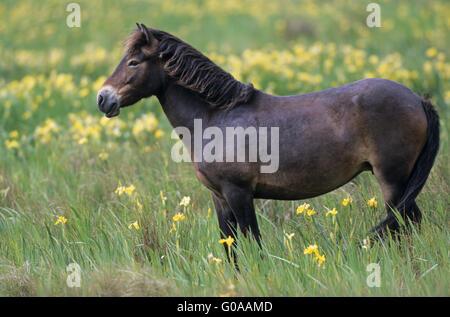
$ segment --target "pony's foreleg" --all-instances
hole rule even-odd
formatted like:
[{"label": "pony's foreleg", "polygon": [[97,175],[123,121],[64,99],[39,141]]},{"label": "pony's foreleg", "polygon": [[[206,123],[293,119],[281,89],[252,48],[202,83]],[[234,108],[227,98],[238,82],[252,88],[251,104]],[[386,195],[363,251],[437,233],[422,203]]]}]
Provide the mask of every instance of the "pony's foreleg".
[{"label": "pony's foreleg", "polygon": [[260,233],[255,212],[253,200],[253,196],[251,192],[245,189],[235,186],[230,186],[225,189],[224,194],[225,199],[228,205],[235,217],[241,231],[247,237],[249,232],[251,233],[261,248]]},{"label": "pony's foreleg", "polygon": [[[215,193],[212,193],[212,196],[216,211],[218,219],[220,231],[220,235],[222,239],[227,239],[230,235],[235,241],[236,239],[237,222],[235,217],[224,198]],[[236,257],[234,249],[230,247],[226,244],[224,244],[225,250],[230,260],[236,264]]]}]

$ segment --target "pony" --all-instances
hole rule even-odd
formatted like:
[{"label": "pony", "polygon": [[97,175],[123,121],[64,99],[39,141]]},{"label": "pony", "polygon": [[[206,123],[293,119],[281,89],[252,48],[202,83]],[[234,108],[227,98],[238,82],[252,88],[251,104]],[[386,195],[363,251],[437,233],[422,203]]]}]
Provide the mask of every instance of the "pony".
[{"label": "pony", "polygon": [[[420,223],[422,214],[415,200],[427,180],[439,149],[439,116],[430,101],[421,97],[402,84],[387,79],[377,78],[364,79],[341,86],[299,95],[283,96],[270,95],[236,79],[190,45],[169,33],[137,24],[137,28],[126,41],[124,57],[98,92],[97,99],[98,108],[109,118],[119,115],[121,109],[151,96],[157,97],[167,118],[174,128],[182,127],[192,135],[195,120],[202,120],[202,131],[212,127],[224,132],[227,127],[255,128],[264,127],[278,127],[279,166],[276,171],[269,173],[260,172],[264,161],[219,161],[192,160],[197,179],[210,190],[215,207],[222,238],[231,237],[236,238],[238,226],[245,237],[250,232],[260,246],[261,238],[254,207],[254,199],[298,200],[310,198],[327,193],[345,184],[364,171],[372,172],[381,188],[388,215],[370,232],[382,238],[389,231],[396,232],[402,227],[398,214],[408,223]],[[193,141],[179,132],[179,137],[188,148],[193,149]],[[245,138],[244,147],[250,146],[249,138]],[[223,151],[228,151],[230,144],[225,144]],[[270,143],[267,150],[275,150]]]}]

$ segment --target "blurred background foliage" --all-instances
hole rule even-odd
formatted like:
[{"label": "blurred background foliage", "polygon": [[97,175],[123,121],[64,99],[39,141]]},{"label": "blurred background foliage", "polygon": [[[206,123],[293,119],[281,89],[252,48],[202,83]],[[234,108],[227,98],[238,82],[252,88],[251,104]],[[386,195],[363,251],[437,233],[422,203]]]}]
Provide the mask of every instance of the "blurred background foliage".
[{"label": "blurred background foliage", "polygon": [[[81,6],[81,28],[69,28],[66,24],[68,0],[1,0],[0,5],[0,294],[13,295],[244,295],[411,295],[448,294],[448,116],[450,101],[450,2],[446,0],[377,1],[381,8],[381,28],[369,28],[366,24],[368,1],[333,0],[329,1],[297,0],[185,0],[75,1]],[[369,77],[384,77],[403,83],[420,95],[429,94],[440,114],[442,147],[431,177],[418,203],[426,210],[423,231],[402,245],[388,249],[379,245],[367,252],[355,247],[359,238],[385,214],[380,193],[374,179],[365,174],[338,190],[310,201],[318,215],[299,219],[296,202],[257,202],[258,215],[265,241],[266,261],[262,261],[250,242],[242,244],[246,254],[241,263],[242,275],[236,278],[233,267],[211,264],[210,259],[223,258],[216,221],[207,210],[213,207],[208,193],[195,178],[190,167],[169,160],[171,128],[154,97],[122,111],[119,118],[105,119],[97,109],[96,96],[98,89],[120,61],[125,40],[137,22],[172,33],[198,49],[237,78],[269,93],[284,95],[311,92]],[[383,288],[368,290],[365,284],[365,263],[379,260],[383,267]],[[66,265],[74,260],[84,270],[82,290],[65,288]],[[310,244],[317,244],[321,254],[326,254],[325,269],[319,268],[302,252]],[[169,234],[174,214],[184,212],[187,218],[180,223],[180,235]],[[132,198],[113,194],[120,181],[134,191]],[[178,202],[186,195],[191,197],[193,204],[182,210]],[[340,210],[336,218],[326,217],[324,206]],[[344,212],[340,201],[352,196],[354,203]],[[370,209],[365,202],[376,195],[380,206]],[[57,218],[68,220],[56,225]]]}]

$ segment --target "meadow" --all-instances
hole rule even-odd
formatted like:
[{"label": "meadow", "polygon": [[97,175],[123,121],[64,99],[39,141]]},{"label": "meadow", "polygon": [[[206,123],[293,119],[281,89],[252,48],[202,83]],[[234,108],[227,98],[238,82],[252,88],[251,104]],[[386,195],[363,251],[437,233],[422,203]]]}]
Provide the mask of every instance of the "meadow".
[{"label": "meadow", "polygon": [[[81,8],[81,27],[69,28],[66,23],[68,1],[3,0],[0,4],[0,296],[449,296],[449,138],[450,74],[450,3],[444,0],[428,1],[377,1],[381,7],[381,28],[368,28],[366,22],[368,1],[252,0],[77,1]],[[261,252],[253,240],[241,237],[238,248],[240,272],[236,272],[219,241],[219,228],[209,191],[198,182],[189,163],[173,163],[169,151],[176,140],[170,139],[171,127],[154,96],[122,111],[119,117],[107,119],[97,110],[96,92],[121,59],[124,41],[138,22],[167,31],[190,43],[238,79],[266,92],[281,95],[297,94],[320,90],[368,77],[382,77],[400,82],[421,95],[429,94],[441,117],[441,149],[430,176],[417,201],[424,214],[423,224],[398,241],[390,240],[358,248],[371,228],[385,216],[382,194],[372,174],[366,172],[335,191],[307,201],[256,201],[257,216],[263,239]],[[81,287],[67,287],[69,263],[77,263],[81,270]],[[380,264],[380,287],[369,287],[367,266],[372,263]],[[307,202],[311,208],[298,208]]]}]

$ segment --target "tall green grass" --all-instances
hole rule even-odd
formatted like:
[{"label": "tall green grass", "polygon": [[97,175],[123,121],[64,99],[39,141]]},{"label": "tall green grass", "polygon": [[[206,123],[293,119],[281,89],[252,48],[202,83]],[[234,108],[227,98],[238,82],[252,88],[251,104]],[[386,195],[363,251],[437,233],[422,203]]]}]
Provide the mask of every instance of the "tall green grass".
[{"label": "tall green grass", "polygon": [[[209,191],[198,182],[190,165],[174,163],[170,158],[170,126],[154,98],[122,111],[122,120],[151,111],[155,113],[166,136],[157,140],[151,136],[142,141],[134,139],[128,130],[108,151],[109,157],[106,161],[99,160],[98,155],[106,146],[106,139],[79,147],[72,139],[66,114],[83,110],[100,117],[95,104],[95,92],[74,101],[55,90],[39,107],[28,121],[22,119],[23,112],[33,100],[19,100],[7,114],[4,97],[0,96],[0,277],[0,296],[358,296],[449,296],[449,227],[448,104],[444,96],[449,87],[445,80],[426,81],[421,73],[413,88],[419,93],[430,92],[441,116],[442,147],[429,179],[417,202],[424,214],[422,225],[397,241],[389,238],[366,249],[356,247],[385,215],[382,194],[372,174],[364,173],[340,189],[308,201],[318,213],[311,217],[294,213],[301,202],[256,200],[256,209],[262,235],[262,250],[258,249],[254,241],[240,236],[237,250],[240,273],[227,260],[223,247],[219,242],[219,231]],[[3,86],[26,75],[48,75],[52,72],[73,74],[76,83],[85,76],[91,81],[110,74],[120,58],[121,44],[137,21],[174,33],[204,52],[214,51],[223,54],[240,54],[246,49],[289,49],[297,43],[312,45],[317,41],[350,44],[380,56],[400,51],[407,68],[421,70],[427,49],[432,46],[449,55],[450,49],[447,42],[449,5],[444,1],[382,2],[382,20],[394,23],[393,30],[360,30],[364,25],[366,3],[358,4],[348,1],[332,1],[320,7],[317,15],[305,14],[313,1],[287,1],[276,10],[259,13],[249,1],[241,1],[249,9],[208,12],[203,1],[166,1],[182,9],[172,10],[159,2],[79,1],[82,8],[82,28],[70,29],[65,26],[65,5],[70,1],[6,1],[0,3],[0,82]],[[58,65],[21,63],[17,61],[18,52],[24,50],[45,58],[55,47],[64,50],[64,56]],[[89,62],[79,65],[71,64],[71,57],[86,54],[85,46],[92,42],[107,50],[109,57],[89,68]],[[62,127],[49,144],[40,144],[33,136],[36,126],[49,117],[57,120]],[[81,288],[71,288],[66,285],[68,263],[78,263],[81,268]],[[366,280],[370,273],[366,269],[369,263],[379,263],[381,270],[381,287],[368,287]],[[135,184],[137,196],[144,207],[141,214],[134,197],[113,194],[120,180],[123,185]],[[25,136],[19,149],[7,150],[4,145],[10,131],[15,129]],[[327,261],[319,267],[313,256],[303,254],[304,248],[315,243]],[[177,231],[170,233],[172,218],[178,212],[185,212],[186,219],[179,222]],[[183,196],[190,196],[193,204],[185,209],[178,204]],[[294,233],[291,252],[286,246],[285,233]],[[378,208],[366,206],[366,201],[376,195]],[[345,208],[340,202],[350,194],[354,202]],[[326,207],[339,209],[336,216],[325,216]],[[217,265],[208,259],[210,253],[224,261]],[[60,215],[68,218],[65,224],[53,225]],[[332,86],[326,77],[316,90]],[[283,80],[273,74],[266,80],[279,83]],[[127,228],[137,219],[140,229]],[[161,201],[160,190],[168,198],[165,204]],[[408,14],[405,18],[401,13],[406,6]],[[299,93],[284,87],[286,93]],[[34,90],[34,96],[45,92]],[[301,21],[299,28],[292,21]],[[285,23],[285,29],[275,26]]]}]

